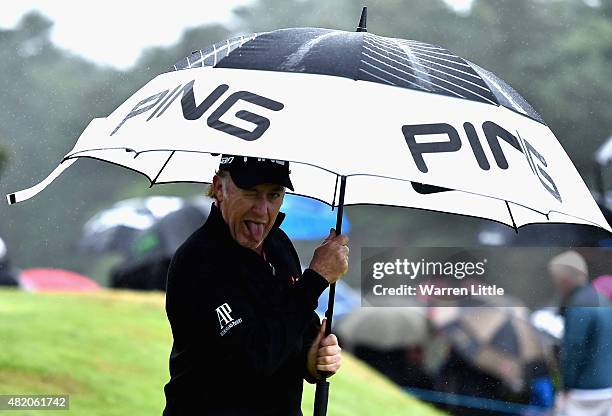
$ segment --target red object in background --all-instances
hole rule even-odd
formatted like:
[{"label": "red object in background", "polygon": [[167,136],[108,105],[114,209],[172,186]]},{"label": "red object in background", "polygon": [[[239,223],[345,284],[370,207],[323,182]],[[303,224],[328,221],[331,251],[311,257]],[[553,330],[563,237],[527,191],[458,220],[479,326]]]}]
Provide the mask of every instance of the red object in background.
[{"label": "red object in background", "polygon": [[612,301],[612,275],[604,275],[598,277],[592,281],[592,285],[596,288],[596,290],[605,296]]},{"label": "red object in background", "polygon": [[20,287],[27,291],[38,292],[50,292],[54,291],[69,292],[87,292],[100,290],[99,284],[93,280],[85,276],[67,270],[46,268],[34,268],[23,270],[19,277],[19,283]]}]

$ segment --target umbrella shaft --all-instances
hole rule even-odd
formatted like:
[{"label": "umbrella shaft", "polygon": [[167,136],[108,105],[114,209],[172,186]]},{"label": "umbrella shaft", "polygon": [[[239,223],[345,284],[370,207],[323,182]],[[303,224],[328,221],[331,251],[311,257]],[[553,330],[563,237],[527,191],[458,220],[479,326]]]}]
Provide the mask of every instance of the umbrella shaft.
[{"label": "umbrella shaft", "polygon": [[[336,226],[335,231],[336,231],[336,235],[340,235],[342,231],[342,221],[343,217],[344,203],[346,184],[346,176],[341,176],[337,214]],[[330,288],[328,299],[328,307],[326,312],[327,324],[325,332],[326,337],[331,333],[334,305],[336,283],[331,283]]]},{"label": "umbrella shaft", "polygon": [[[315,395],[314,409],[313,416],[325,416],[327,412],[327,408],[329,392],[329,383],[324,379],[317,382],[316,386]],[[335,230],[337,235],[341,234],[345,192],[346,184],[346,177],[341,175],[341,180],[338,206],[336,227]],[[326,336],[330,334],[331,332],[334,304],[335,290],[335,282],[330,285],[329,299],[328,302],[328,308],[326,312],[327,324],[325,331]],[[322,372],[321,375],[325,377],[329,376],[329,373]]]}]

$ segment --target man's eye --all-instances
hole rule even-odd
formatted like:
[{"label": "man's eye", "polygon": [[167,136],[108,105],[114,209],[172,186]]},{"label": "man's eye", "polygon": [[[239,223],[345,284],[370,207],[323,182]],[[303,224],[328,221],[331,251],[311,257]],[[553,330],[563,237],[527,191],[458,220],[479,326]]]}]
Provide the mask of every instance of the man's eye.
[{"label": "man's eye", "polygon": [[272,193],[271,196],[272,199],[276,199],[280,197],[282,195],[278,192],[274,193]]}]

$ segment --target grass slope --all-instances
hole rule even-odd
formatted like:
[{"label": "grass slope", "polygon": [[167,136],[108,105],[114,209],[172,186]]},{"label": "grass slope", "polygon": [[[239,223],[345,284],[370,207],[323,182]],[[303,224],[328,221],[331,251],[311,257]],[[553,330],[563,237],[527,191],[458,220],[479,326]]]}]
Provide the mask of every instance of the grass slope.
[{"label": "grass slope", "polygon": [[[70,394],[70,411],[53,411],[57,415],[65,414],[95,416],[160,415],[164,405],[163,386],[168,378],[167,364],[172,341],[170,329],[165,315],[163,295],[115,291],[104,291],[93,295],[61,294],[34,294],[11,290],[0,290],[0,394]],[[345,354],[344,367],[332,380],[328,414],[336,416],[383,414],[387,416],[399,415],[432,416],[440,413],[408,396],[363,364]],[[303,410],[306,415],[312,414],[314,388],[305,383]],[[47,414],[40,411],[25,410],[9,412],[14,416]]]}]

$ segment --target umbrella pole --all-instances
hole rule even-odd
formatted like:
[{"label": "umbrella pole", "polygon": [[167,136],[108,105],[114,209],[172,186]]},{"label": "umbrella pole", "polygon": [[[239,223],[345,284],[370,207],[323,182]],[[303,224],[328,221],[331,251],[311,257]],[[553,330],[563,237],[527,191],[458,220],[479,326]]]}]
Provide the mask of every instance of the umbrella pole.
[{"label": "umbrella pole", "polygon": [[[327,408],[329,393],[329,382],[324,379],[317,382],[316,387],[313,416],[325,416],[327,413]],[[342,231],[342,223],[346,182],[346,176],[341,176],[340,188],[337,215],[337,220],[335,229],[336,235],[340,235]],[[330,286],[328,301],[328,307],[325,315],[327,320],[325,332],[325,336],[328,336],[331,332],[334,306],[335,290],[336,284],[333,282]],[[321,375],[325,378],[325,373]]]}]

